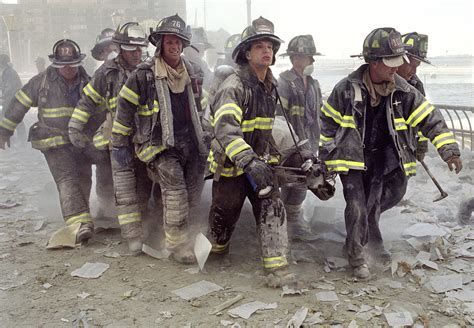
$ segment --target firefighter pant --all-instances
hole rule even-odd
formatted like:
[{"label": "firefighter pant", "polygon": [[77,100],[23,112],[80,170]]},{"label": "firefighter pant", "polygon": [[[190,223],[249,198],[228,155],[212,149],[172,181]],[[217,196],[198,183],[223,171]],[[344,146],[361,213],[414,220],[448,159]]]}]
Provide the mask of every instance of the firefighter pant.
[{"label": "firefighter pant", "polygon": [[142,221],[142,217],[146,211],[149,198],[151,193],[152,185],[152,181],[148,178],[147,173],[146,164],[136,158],[130,166],[123,167],[117,163],[113,158],[112,163],[114,186],[115,203],[118,215],[118,219],[123,238],[139,238],[143,237]]},{"label": "firefighter pant", "polygon": [[387,209],[396,204],[403,196],[406,190],[406,179],[402,170],[398,168],[386,175],[383,174],[384,167],[383,162],[379,162],[379,165],[369,165],[366,171],[351,170],[345,175],[340,175],[341,180],[343,187],[343,192],[346,203],[345,214],[345,220],[347,236],[346,241],[347,252],[350,264],[355,267],[365,263],[363,252],[364,246],[370,241],[372,248],[383,247],[383,242],[379,227],[379,221],[382,210],[382,208]]},{"label": "firefighter pant", "polygon": [[253,212],[256,222],[257,233],[261,250],[264,268],[268,271],[276,270],[288,266],[287,258],[288,244],[286,213],[281,199],[275,195],[269,198],[259,198],[248,181],[245,174],[237,177],[220,177],[219,181],[214,181],[212,188],[212,202],[209,217],[209,237],[212,244],[212,252],[220,254],[228,252],[230,240],[236,224],[238,220],[246,197],[248,197],[252,206]]},{"label": "firefighter pant", "polygon": [[61,209],[63,217],[67,224],[92,222],[89,209],[89,197],[91,186],[91,164],[89,159],[85,158],[77,149],[70,145],[43,151],[45,157],[49,168],[57,187],[59,195]]},{"label": "firefighter pant", "polygon": [[191,138],[188,137],[176,138],[175,147],[166,150],[148,165],[148,175],[152,181],[158,183],[161,190],[166,247],[170,250],[177,249],[190,243],[189,229],[189,214],[198,204],[200,195],[199,188],[199,184],[203,177],[200,169],[199,156],[197,149]]},{"label": "firefighter pant", "polygon": [[286,210],[287,218],[287,222],[295,222],[300,218],[302,205],[306,197],[307,188],[290,187],[281,187],[281,199],[283,202]]},{"label": "firefighter pant", "polygon": [[94,163],[96,167],[95,173],[96,177],[96,193],[98,198],[99,208],[100,210],[110,206],[113,206],[114,202],[114,192],[113,185],[112,170],[110,162],[110,154],[108,150],[95,150],[91,156]]}]

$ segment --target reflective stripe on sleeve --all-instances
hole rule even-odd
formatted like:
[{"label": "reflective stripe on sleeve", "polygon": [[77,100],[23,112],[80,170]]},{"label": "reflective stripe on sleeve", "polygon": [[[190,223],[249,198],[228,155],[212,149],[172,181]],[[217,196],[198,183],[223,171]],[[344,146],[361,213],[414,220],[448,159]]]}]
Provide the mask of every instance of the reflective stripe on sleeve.
[{"label": "reflective stripe on sleeve", "polygon": [[407,163],[403,163],[403,165],[405,173],[406,176],[415,175],[416,173],[416,162],[411,162]]},{"label": "reflective stripe on sleeve", "polygon": [[10,119],[4,117],[4,118],[0,120],[0,127],[2,127],[9,131],[14,132],[18,124],[18,123],[15,122],[10,120]]},{"label": "reflective stripe on sleeve", "polygon": [[233,103],[223,104],[215,113],[214,116],[214,124],[224,115],[233,115],[238,122],[240,124],[242,120],[242,111],[240,107],[237,104]]},{"label": "reflective stripe on sleeve", "polygon": [[115,133],[120,134],[128,137],[132,129],[131,127],[128,127],[122,124],[116,120],[114,120],[112,129],[112,133]]},{"label": "reflective stripe on sleeve", "polygon": [[445,132],[447,133],[443,133],[435,137],[432,141],[433,145],[438,149],[447,144],[451,144],[456,143],[456,141],[452,132]]},{"label": "reflective stripe on sleeve", "polygon": [[241,128],[242,128],[242,132],[251,132],[255,130],[271,130],[273,126],[273,123],[274,119],[269,117],[257,117],[251,120],[243,120]]},{"label": "reflective stripe on sleeve", "polygon": [[91,83],[88,83],[83,89],[84,94],[86,95],[93,100],[96,104],[101,104],[103,101],[104,103],[104,97],[99,94],[92,86]]},{"label": "reflective stripe on sleeve", "polygon": [[20,90],[15,94],[15,98],[22,104],[26,107],[29,108],[33,105],[33,103],[31,99],[24,91]]},{"label": "reflective stripe on sleeve", "polygon": [[40,150],[44,150],[64,145],[70,143],[62,136],[56,136],[52,137],[38,140],[33,140],[31,141],[33,149],[34,148]]},{"label": "reflective stripe on sleeve", "polygon": [[72,118],[84,123],[87,123],[91,115],[89,113],[78,108],[75,108],[73,113],[72,114]]},{"label": "reflective stripe on sleeve", "polygon": [[40,108],[39,110],[43,118],[56,118],[71,117],[74,111],[74,107],[60,107],[56,108]]},{"label": "reflective stripe on sleeve", "polygon": [[251,149],[251,146],[246,143],[242,138],[237,138],[230,143],[229,143],[225,150],[226,155],[233,161],[234,161],[234,156],[235,156],[241,152],[248,149]]},{"label": "reflective stripe on sleeve", "polygon": [[167,148],[164,146],[148,146],[143,149],[139,150],[137,153],[137,157],[143,162],[148,162],[152,160],[155,156],[165,150]]},{"label": "reflective stripe on sleeve", "polygon": [[412,126],[413,127],[415,127],[425,118],[436,108],[432,105],[426,100],[425,100],[418,108],[414,110],[412,114],[407,119],[406,123]]},{"label": "reflective stripe on sleeve", "polygon": [[421,142],[422,141],[428,141],[429,139],[424,136],[421,131],[418,131],[417,134],[419,139],[417,140]]},{"label": "reflective stripe on sleeve", "polygon": [[329,161],[325,161],[326,167],[327,165],[328,170],[332,171],[341,172],[346,172],[350,169],[360,170],[364,170],[366,165],[362,162],[353,161],[341,160],[327,160]]},{"label": "reflective stripe on sleeve", "polygon": [[137,114],[141,116],[150,116],[154,114],[159,112],[158,102],[155,100],[153,104],[153,108],[150,110],[148,107],[148,105],[140,105],[138,108]]},{"label": "reflective stripe on sleeve", "polygon": [[138,94],[133,91],[126,86],[124,85],[120,91],[119,94],[119,96],[125,99],[129,102],[137,106],[139,105],[139,98]]}]

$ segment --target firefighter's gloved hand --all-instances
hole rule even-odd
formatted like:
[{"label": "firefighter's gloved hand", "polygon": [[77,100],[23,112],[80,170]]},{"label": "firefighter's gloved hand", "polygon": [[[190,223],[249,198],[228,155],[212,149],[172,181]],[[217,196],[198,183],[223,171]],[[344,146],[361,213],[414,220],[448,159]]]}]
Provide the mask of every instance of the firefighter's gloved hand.
[{"label": "firefighter's gloved hand", "polygon": [[81,131],[75,128],[69,126],[68,130],[69,138],[71,142],[75,147],[80,148],[85,148],[85,147],[88,141],[89,143],[89,138]]},{"label": "firefighter's gloved hand", "polygon": [[6,149],[6,147],[7,145],[9,149],[10,147],[10,137],[2,135],[0,135],[0,149]]},{"label": "firefighter's gloved hand", "polygon": [[425,156],[425,152],[422,152],[417,150],[416,153],[416,159],[420,162],[424,160]]},{"label": "firefighter's gloved hand", "polygon": [[416,151],[416,159],[421,162],[422,160],[423,162],[426,152],[427,154],[428,149],[428,145],[427,141],[418,141]]},{"label": "firefighter's gloved hand", "polygon": [[266,163],[258,158],[254,158],[250,163],[245,166],[244,170],[246,174],[250,176],[255,183],[258,191],[263,189],[269,186],[273,186],[273,172],[270,166]]},{"label": "firefighter's gloved hand", "polygon": [[131,147],[125,146],[127,147],[113,147],[112,150],[112,159],[116,161],[121,167],[130,167],[133,161],[133,152]]},{"label": "firefighter's gloved hand", "polygon": [[446,162],[450,171],[453,171],[454,168],[456,174],[458,174],[462,169],[462,162],[459,156],[453,156],[446,161]]}]

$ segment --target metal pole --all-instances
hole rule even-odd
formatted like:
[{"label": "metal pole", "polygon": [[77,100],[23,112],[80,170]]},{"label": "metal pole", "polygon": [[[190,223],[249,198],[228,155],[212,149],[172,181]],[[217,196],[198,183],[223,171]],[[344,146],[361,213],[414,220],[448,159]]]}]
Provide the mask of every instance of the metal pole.
[{"label": "metal pole", "polygon": [[247,0],[247,26],[250,26],[251,24],[251,0]]},{"label": "metal pole", "polygon": [[203,24],[204,22],[203,26],[205,31],[207,28],[206,29],[207,25],[207,19],[206,15],[207,17],[206,8],[206,0],[204,0],[204,21]]},{"label": "metal pole", "polygon": [[13,61],[12,52],[11,39],[10,35],[10,31],[11,30],[7,29],[7,37],[9,53],[10,61],[14,62]]}]

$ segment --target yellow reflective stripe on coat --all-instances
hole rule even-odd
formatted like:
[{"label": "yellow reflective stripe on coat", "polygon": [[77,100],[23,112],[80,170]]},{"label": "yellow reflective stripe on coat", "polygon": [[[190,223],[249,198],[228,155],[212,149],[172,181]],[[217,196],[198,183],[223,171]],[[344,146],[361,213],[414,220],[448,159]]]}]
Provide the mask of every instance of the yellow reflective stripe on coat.
[{"label": "yellow reflective stripe on coat", "polygon": [[19,123],[14,122],[9,119],[4,117],[4,118],[0,120],[0,127],[2,127],[9,131],[14,132],[16,128]]},{"label": "yellow reflective stripe on coat", "polygon": [[418,137],[418,141],[428,141],[429,139],[423,135],[421,131],[418,131],[417,133]]},{"label": "yellow reflective stripe on coat", "polygon": [[69,141],[65,140],[63,136],[56,136],[52,137],[38,140],[33,140],[31,141],[32,145],[32,147],[39,150],[43,150],[67,144],[69,144]]},{"label": "yellow reflective stripe on coat", "polygon": [[153,104],[153,108],[150,110],[148,107],[148,105],[140,105],[138,108],[137,114],[141,116],[150,116],[154,114],[159,112],[158,102],[155,100]]},{"label": "yellow reflective stripe on coat", "polygon": [[264,266],[265,269],[269,269],[281,267],[289,265],[285,257],[283,256],[278,256],[276,257],[265,257],[263,258]]},{"label": "yellow reflective stripe on coat", "polygon": [[165,232],[165,240],[167,244],[171,246],[178,245],[179,245],[187,241],[188,237],[188,235],[186,231],[173,231],[173,233]]},{"label": "yellow reflective stripe on coat", "polygon": [[447,144],[451,144],[456,143],[456,141],[452,132],[445,132],[447,133],[443,133],[435,137],[432,141],[433,145],[438,149]]},{"label": "yellow reflective stripe on coat", "polygon": [[85,212],[77,215],[72,216],[66,219],[66,224],[69,225],[77,223],[88,223],[93,221],[89,212]]},{"label": "yellow reflective stripe on coat", "polygon": [[112,109],[113,109],[117,107],[117,97],[113,97],[108,100],[109,108]]},{"label": "yellow reflective stripe on coat", "polygon": [[365,166],[364,162],[351,161],[345,160],[327,160],[329,161],[325,161],[326,167],[327,165],[328,170],[333,171],[342,172],[346,172],[350,170],[348,169],[364,170]]},{"label": "yellow reflective stripe on coat", "polygon": [[426,100],[425,100],[418,108],[414,110],[412,114],[407,119],[406,123],[412,126],[413,127],[415,127],[425,118],[436,108],[432,105]]},{"label": "yellow reflective stripe on coat", "polygon": [[24,91],[20,90],[15,94],[15,98],[22,104],[26,107],[29,108],[33,105],[33,101],[30,98]]},{"label": "yellow reflective stripe on coat", "polygon": [[410,162],[406,163],[403,163],[403,165],[405,173],[406,176],[415,175],[416,173],[416,162]]},{"label": "yellow reflective stripe on coat", "polygon": [[91,115],[89,113],[78,108],[75,108],[72,114],[71,118],[72,118],[84,123],[87,123]]},{"label": "yellow reflective stripe on coat", "polygon": [[142,149],[137,152],[137,156],[140,160],[144,162],[148,162],[154,158],[154,156],[155,156],[165,150],[167,148],[164,146],[148,146],[143,149]]},{"label": "yellow reflective stripe on coat", "polygon": [[115,133],[120,134],[128,137],[132,129],[131,127],[128,127],[122,124],[116,120],[114,120],[112,129],[112,133]]},{"label": "yellow reflective stripe on coat", "polygon": [[305,107],[301,106],[294,105],[289,108],[289,114],[292,116],[304,116],[305,111]]},{"label": "yellow reflective stripe on coat", "polygon": [[334,140],[334,138],[329,137],[325,136],[322,134],[320,134],[320,138],[319,145],[321,146],[328,142],[332,140]]},{"label": "yellow reflective stripe on coat", "polygon": [[270,117],[257,117],[251,120],[244,120],[242,123],[242,127],[241,125],[242,132],[251,132],[255,130],[255,129],[260,130],[271,130],[273,126],[273,123],[274,119]]},{"label": "yellow reflective stripe on coat", "polygon": [[280,156],[278,155],[270,155],[270,158],[265,162],[268,164],[278,164],[280,161]]},{"label": "yellow reflective stripe on coat", "polygon": [[[239,176],[243,174],[244,173],[243,169],[233,166],[231,167],[223,167],[222,166],[220,175],[226,177],[230,177]],[[207,160],[209,163],[209,170],[212,174],[216,172],[218,167],[219,167],[219,163],[214,159],[214,154],[212,149],[209,153]]]},{"label": "yellow reflective stripe on coat", "polygon": [[74,111],[74,107],[60,107],[56,108],[40,108],[39,110],[43,118],[56,118],[71,117]]},{"label": "yellow reflective stripe on coat", "polygon": [[395,126],[395,130],[399,131],[403,130],[407,130],[408,128],[404,118],[395,118],[394,121]]},{"label": "yellow reflective stripe on coat", "polygon": [[94,147],[100,150],[104,149],[110,142],[109,140],[105,138],[102,134],[96,134],[95,136],[94,134],[93,141]]},{"label": "yellow reflective stripe on coat", "polygon": [[138,106],[139,104],[139,98],[138,94],[133,91],[126,86],[124,85],[120,91],[119,94],[119,96],[125,99],[131,103]]},{"label": "yellow reflective stripe on coat", "polygon": [[356,128],[355,123],[353,116],[347,115],[343,116],[337,111],[327,102],[321,107],[321,110],[325,115],[326,116],[331,118],[338,124],[342,127],[351,128]]},{"label": "yellow reflective stripe on coat", "polygon": [[223,104],[219,109],[218,108],[214,115],[214,121],[213,119],[214,124],[224,115],[232,115],[235,117],[239,124],[242,120],[242,111],[240,107],[237,104],[233,103]]},{"label": "yellow reflective stripe on coat", "polygon": [[213,243],[212,244],[211,253],[218,254],[220,254],[227,253],[230,242],[229,240],[226,244],[222,245],[217,244]]},{"label": "yellow reflective stripe on coat", "polygon": [[233,161],[233,157],[243,151],[247,149],[251,149],[251,146],[246,143],[243,138],[236,138],[236,139],[229,143],[225,149],[225,152],[228,157]]},{"label": "yellow reflective stripe on coat", "polygon": [[118,215],[119,226],[120,225],[124,225],[136,222],[140,222],[141,220],[141,213],[139,212],[133,212],[131,213],[124,214]]},{"label": "yellow reflective stripe on coat", "polygon": [[103,101],[104,103],[104,97],[99,94],[92,86],[91,83],[88,83],[83,89],[84,94],[91,98],[96,104],[101,104]]}]

